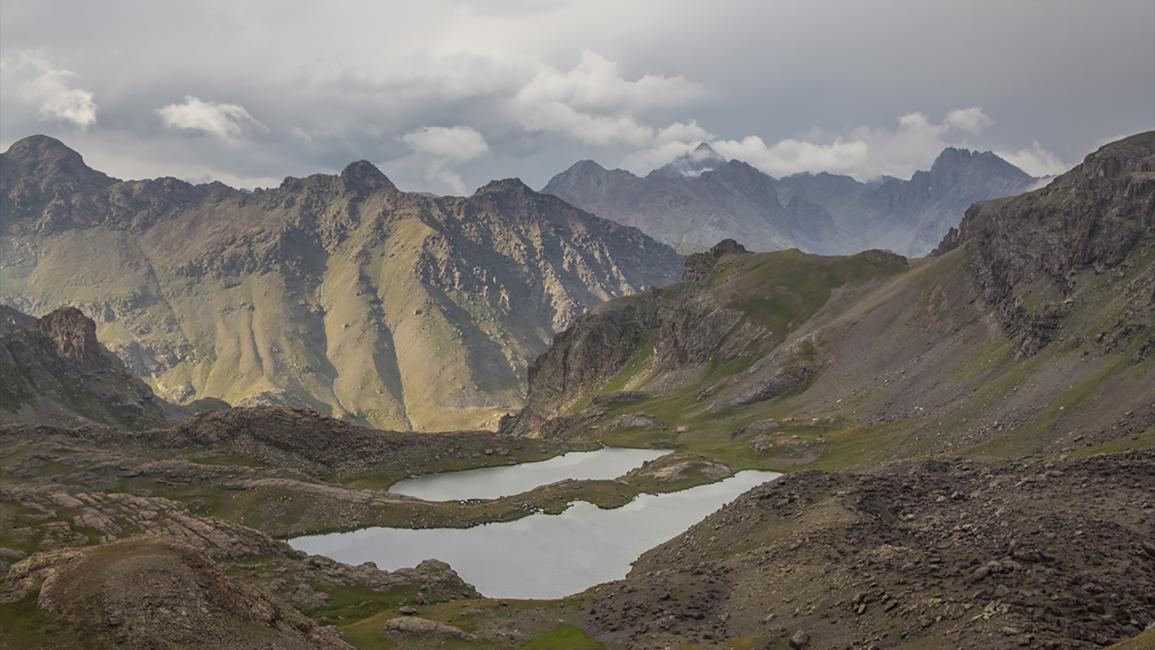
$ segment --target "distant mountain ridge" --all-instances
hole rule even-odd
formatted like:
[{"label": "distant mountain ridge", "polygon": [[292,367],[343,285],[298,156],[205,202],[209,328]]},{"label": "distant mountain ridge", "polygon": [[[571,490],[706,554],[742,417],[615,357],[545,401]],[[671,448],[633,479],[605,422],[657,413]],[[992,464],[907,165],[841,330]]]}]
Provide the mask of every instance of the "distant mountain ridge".
[{"label": "distant mountain ridge", "polygon": [[77,305],[94,318],[102,340],[162,396],[181,403],[212,396],[240,405],[270,403],[310,406],[324,413],[395,429],[474,428],[491,424],[522,401],[526,361],[545,349],[553,335],[587,309],[607,299],[675,280],[682,258],[639,231],[590,215],[552,196],[536,193],[516,179],[492,182],[468,197],[432,197],[401,191],[368,161],[352,163],[339,174],[287,179],[277,188],[244,193],[219,183],[194,185],[172,178],[123,182],[88,167],[78,153],[46,135],[16,141],[0,158],[0,285],[3,303],[36,315],[62,304]]},{"label": "distant mountain ridge", "polygon": [[846,175],[802,173],[776,179],[739,160],[726,160],[704,142],[690,153],[642,177],[623,170],[608,170],[587,159],[554,176],[542,190],[605,218],[636,227],[684,252],[702,251],[722,239],[732,238],[755,251],[768,251],[794,247],[819,254],[847,254],[875,247],[915,256],[927,254],[953,226],[957,226],[966,208],[974,202],[1023,192],[1040,182],[992,153],[947,147],[936,159],[929,170],[916,172],[909,180],[886,177],[865,183]]}]

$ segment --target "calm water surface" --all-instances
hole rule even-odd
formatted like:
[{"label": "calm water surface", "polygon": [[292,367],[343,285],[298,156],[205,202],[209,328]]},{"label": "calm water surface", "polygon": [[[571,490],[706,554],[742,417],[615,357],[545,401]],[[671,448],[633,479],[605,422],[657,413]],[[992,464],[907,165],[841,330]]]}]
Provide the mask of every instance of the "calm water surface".
[{"label": "calm water surface", "polygon": [[575,593],[600,583],[624,577],[639,554],[677,535],[746,490],[779,476],[778,472],[743,471],[725,480],[673,493],[640,496],[621,508],[604,510],[585,502],[576,502],[560,515],[535,514],[513,522],[486,524],[467,529],[425,529],[370,528],[357,531],[296,538],[288,541],[294,548],[354,565],[370,560],[386,571],[415,565],[423,560],[433,558],[447,562],[466,580],[486,596],[504,598],[556,598]]},{"label": "calm water surface", "polygon": [[567,479],[614,479],[651,460],[671,452],[663,450],[617,448],[606,448],[590,452],[571,452],[544,461],[443,473],[402,480],[391,487],[389,491],[432,501],[442,501],[472,499],[492,499],[521,493],[539,486]]}]

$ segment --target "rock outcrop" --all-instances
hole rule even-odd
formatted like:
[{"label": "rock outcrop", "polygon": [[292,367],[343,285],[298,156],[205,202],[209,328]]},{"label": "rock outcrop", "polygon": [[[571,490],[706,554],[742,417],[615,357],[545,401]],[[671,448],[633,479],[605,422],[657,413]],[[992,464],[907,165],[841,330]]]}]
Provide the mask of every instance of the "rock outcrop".
[{"label": "rock outcrop", "polygon": [[733,239],[726,239],[711,247],[708,251],[688,256],[684,265],[681,277],[681,281],[693,282],[705,279],[720,259],[726,255],[749,254],[748,250]]},{"label": "rock outcrop", "polygon": [[35,555],[11,568],[3,583],[12,591],[0,597],[15,598],[21,588],[38,590],[37,607],[67,625],[71,633],[91,644],[133,648],[184,647],[191,648],[250,648],[273,644],[281,648],[351,648],[335,630],[324,628],[273,597],[226,576],[207,556],[189,545],[163,539],[141,539],[114,543],[85,549],[57,551]]},{"label": "rock outcrop", "polygon": [[3,326],[0,330],[0,423],[27,422],[67,423],[92,422],[136,428],[159,426],[167,422],[166,406],[145,383],[131,374],[117,357],[103,347],[97,339],[95,323],[76,308],[60,308],[37,320],[8,308],[3,311]]}]

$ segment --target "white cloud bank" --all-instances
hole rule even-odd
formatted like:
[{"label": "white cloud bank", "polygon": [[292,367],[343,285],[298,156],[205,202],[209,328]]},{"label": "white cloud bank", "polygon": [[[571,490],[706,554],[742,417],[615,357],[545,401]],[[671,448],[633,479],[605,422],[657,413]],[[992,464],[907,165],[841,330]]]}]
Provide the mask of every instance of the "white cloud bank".
[{"label": "white cloud bank", "polygon": [[43,57],[34,53],[22,51],[0,59],[0,76],[15,87],[23,100],[36,106],[41,119],[58,121],[86,129],[97,121],[97,106],[92,92],[75,86],[80,77],[69,70],[54,67]]},{"label": "white cloud bank", "polygon": [[1014,150],[995,150],[996,154],[1029,174],[1036,177],[1051,176],[1060,174],[1070,169],[1072,165],[1065,163],[1055,154],[1041,147],[1038,142],[1034,142],[1031,147]]},{"label": "white cloud bank", "polygon": [[195,96],[187,95],[182,103],[169,104],[155,110],[165,126],[176,130],[197,131],[210,135],[225,141],[234,142],[243,139],[248,132],[255,128],[265,130],[264,125],[254,119],[243,106],[201,100]]},{"label": "white cloud bank", "polygon": [[655,136],[655,128],[642,122],[636,114],[646,109],[681,106],[700,97],[706,92],[703,86],[680,75],[647,74],[631,81],[622,76],[617,63],[593,51],[583,49],[578,62],[572,69],[563,71],[551,66],[543,66],[535,76],[504,103],[511,120],[529,130],[556,133],[580,142],[604,146],[623,144],[640,147],[651,144]]},{"label": "white cloud bank", "polygon": [[[737,139],[713,139],[694,122],[663,130],[650,146],[627,156],[622,164],[627,168],[642,173],[687,154],[700,142],[706,141],[725,158],[742,160],[777,178],[800,172],[826,172],[846,174],[864,180],[886,175],[907,178],[917,170],[926,168],[943,149],[950,146],[967,146],[965,136],[977,136],[995,122],[980,106],[950,110],[940,122],[931,121],[925,114],[914,112],[898,117],[894,128],[858,127],[847,133],[827,133],[819,131],[812,134],[768,143],[756,134]],[[1013,151],[995,151],[999,155],[1034,176],[1055,174],[1069,168],[1058,156],[1035,143],[1032,147]]]},{"label": "white cloud bank", "polygon": [[416,166],[422,168],[422,175],[440,188],[444,188],[456,195],[462,195],[467,192],[465,184],[459,173],[454,170],[455,166],[480,157],[490,149],[482,134],[472,127],[458,125],[451,127],[427,126],[408,132],[398,138],[414,152],[404,159],[393,162],[390,166]]},{"label": "white cloud bank", "polygon": [[400,136],[400,140],[409,146],[414,152],[426,154],[451,161],[462,162],[475,158],[488,151],[488,145],[484,137],[475,129],[465,126],[444,127],[434,126],[425,126]]}]

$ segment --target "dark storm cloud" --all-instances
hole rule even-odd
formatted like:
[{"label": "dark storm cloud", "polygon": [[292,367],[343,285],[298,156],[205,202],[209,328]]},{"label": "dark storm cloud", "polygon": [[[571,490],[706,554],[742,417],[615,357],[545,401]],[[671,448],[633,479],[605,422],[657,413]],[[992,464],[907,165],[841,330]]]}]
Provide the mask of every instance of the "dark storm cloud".
[{"label": "dark storm cloud", "polygon": [[1155,117],[1155,6],[1149,0],[929,2],[925,0],[814,2],[533,1],[388,3],[380,2],[60,2],[5,0],[0,7],[0,147],[36,131],[56,135],[82,152],[95,165],[122,177],[169,175],[246,185],[273,184],[284,175],[336,170],[355,158],[378,162],[402,187],[459,193],[494,177],[519,176],[535,186],[581,157],[645,172],[708,139],[725,155],[747,160],[772,174],[824,169],[867,177],[879,174],[908,175],[950,144],[994,149],[1035,174],[1057,171],[1112,137],[1151,128]]}]

